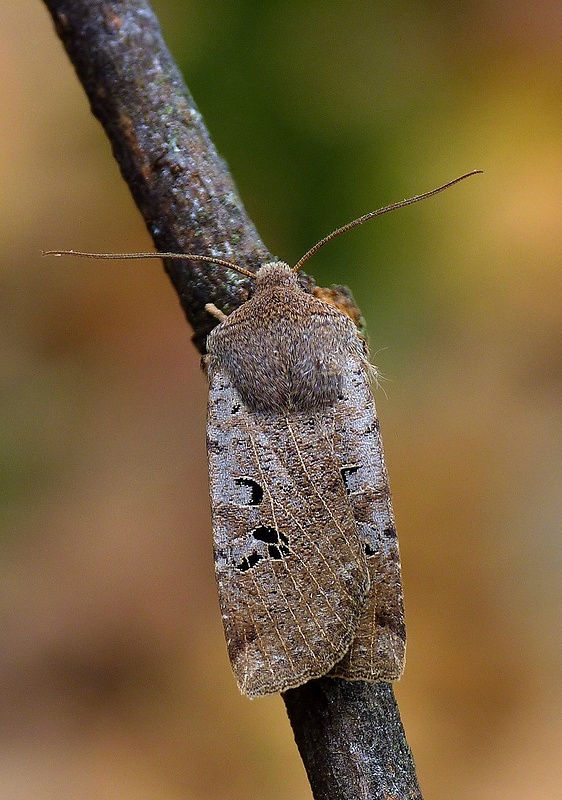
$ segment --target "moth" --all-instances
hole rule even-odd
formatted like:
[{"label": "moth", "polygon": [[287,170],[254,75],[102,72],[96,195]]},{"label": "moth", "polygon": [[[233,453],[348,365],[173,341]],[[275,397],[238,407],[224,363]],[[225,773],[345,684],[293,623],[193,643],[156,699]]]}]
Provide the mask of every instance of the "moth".
[{"label": "moth", "polygon": [[251,697],[280,692],[327,674],[354,680],[394,680],[400,676],[404,661],[405,631],[398,545],[379,428],[370,383],[371,372],[366,344],[353,322],[344,312],[302,290],[295,272],[283,261],[264,264],[256,274],[254,296],[220,323],[207,338],[206,368],[210,380],[207,433],[216,576],[229,655],[241,692]]},{"label": "moth", "polygon": [[[265,262],[255,274],[219,258],[179,254],[119,254],[110,257],[169,257],[207,261],[231,267],[255,280],[252,297],[227,317],[210,303],[207,308],[220,322],[209,334],[204,365],[209,381],[207,440],[216,575],[222,616],[229,656],[240,690],[250,698],[281,692],[322,676],[374,682],[398,680],[403,670],[405,654],[405,631],[400,559],[389,485],[371,385],[373,374],[366,343],[352,319],[333,305],[307,292],[298,282],[297,271],[317,250],[336,236],[376,216],[433,195],[475,173],[469,173],[434,190],[364,215],[328,235],[307,252],[293,268],[281,261]],[[49,251],[53,254],[86,255],[72,251]]]}]

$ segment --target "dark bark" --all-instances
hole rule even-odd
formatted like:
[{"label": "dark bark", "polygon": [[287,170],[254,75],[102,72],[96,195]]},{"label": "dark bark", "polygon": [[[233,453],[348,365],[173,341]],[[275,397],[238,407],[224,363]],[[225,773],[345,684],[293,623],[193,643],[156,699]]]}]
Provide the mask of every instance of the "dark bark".
[{"label": "dark bark", "polygon": [[[195,104],[163,40],[156,16],[148,3],[141,0],[44,0],[54,19],[56,29],[89,99],[93,112],[105,129],[118,164],[159,251],[221,256],[253,271],[270,256],[247,215],[226,165],[217,153]],[[165,266],[189,321],[194,329],[196,346],[202,351],[206,335],[216,322],[204,309],[205,302],[213,302],[226,313],[247,299],[248,279],[212,264],[167,260]]]},{"label": "dark bark", "polygon": [[349,682],[341,679],[321,678],[287,692],[283,695],[297,744],[316,800],[421,800],[422,796],[417,781],[413,759],[405,735],[392,686],[386,683]]},{"label": "dark bark", "polygon": [[[165,44],[151,6],[143,0],[44,0],[55,22],[55,26],[90,101],[92,110],[104,127],[118,163],[158,250],[220,256],[253,270],[270,257],[247,216],[224,162],[217,155],[200,115]],[[391,685],[352,683],[325,678],[284,693],[284,699],[315,798],[421,798]],[[214,322],[203,308],[210,301],[227,312],[247,298],[248,280],[213,264],[168,260],[165,266],[195,333],[195,343],[202,351],[206,335]]]}]

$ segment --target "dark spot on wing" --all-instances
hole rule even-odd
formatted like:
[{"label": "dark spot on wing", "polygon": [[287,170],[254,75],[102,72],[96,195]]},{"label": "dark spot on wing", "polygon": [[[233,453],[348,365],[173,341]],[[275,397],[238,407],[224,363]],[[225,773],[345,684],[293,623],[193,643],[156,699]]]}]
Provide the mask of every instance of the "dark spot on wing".
[{"label": "dark spot on wing", "polygon": [[260,542],[268,546],[262,551],[254,550],[235,565],[236,569],[243,572],[253,569],[259,562],[267,558],[274,560],[281,560],[290,555],[289,542],[288,538],[281,532],[271,527],[265,526],[259,526],[250,533],[258,543]]},{"label": "dark spot on wing", "polygon": [[348,465],[341,468],[340,471],[348,496],[351,493],[352,489],[350,478],[359,470],[360,466],[358,465]]},{"label": "dark spot on wing", "polygon": [[249,498],[245,505],[256,506],[262,502],[264,493],[263,489],[258,482],[248,477],[240,477],[235,479],[236,485],[246,487],[250,490],[249,494]]}]

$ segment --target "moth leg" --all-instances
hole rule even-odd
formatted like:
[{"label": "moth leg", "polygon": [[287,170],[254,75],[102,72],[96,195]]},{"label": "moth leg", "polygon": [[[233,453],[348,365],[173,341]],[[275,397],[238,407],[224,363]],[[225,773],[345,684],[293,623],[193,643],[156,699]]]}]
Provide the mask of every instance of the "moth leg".
[{"label": "moth leg", "polygon": [[216,307],[214,303],[207,303],[205,306],[205,310],[211,315],[216,318],[219,322],[223,322],[227,319],[227,315],[222,311]]}]

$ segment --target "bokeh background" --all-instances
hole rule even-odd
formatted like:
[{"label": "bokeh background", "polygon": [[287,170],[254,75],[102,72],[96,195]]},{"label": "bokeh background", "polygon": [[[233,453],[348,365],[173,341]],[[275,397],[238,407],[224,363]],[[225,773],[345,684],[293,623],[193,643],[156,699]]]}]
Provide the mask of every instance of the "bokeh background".
[{"label": "bokeh background", "polygon": [[[407,671],[395,690],[427,800],[553,800],[561,796],[560,592],[562,493],[562,133],[560,52],[562,8],[559,2],[374,2],[154,0],[166,37],[264,240],[276,255],[292,262],[329,230],[368,210],[429,189],[475,167],[486,172],[443,195],[370,223],[324,249],[309,266],[320,284],[347,283],[362,307],[386,393],[377,394],[401,545],[409,635]],[[137,800],[309,798],[309,791],[280,697],[251,702],[239,696],[227,660],[213,578],[204,439],[206,387],[182,312],[158,262],[114,264],[40,259],[40,249],[144,250],[152,246],[40,0],[3,1],[0,35],[2,233],[0,267],[1,468],[0,649],[0,798]]]}]

